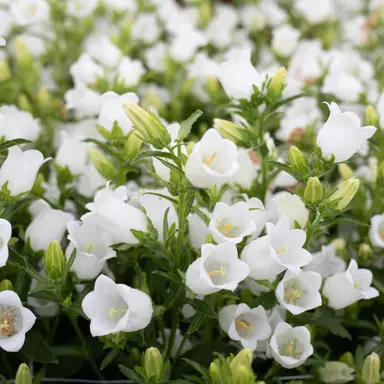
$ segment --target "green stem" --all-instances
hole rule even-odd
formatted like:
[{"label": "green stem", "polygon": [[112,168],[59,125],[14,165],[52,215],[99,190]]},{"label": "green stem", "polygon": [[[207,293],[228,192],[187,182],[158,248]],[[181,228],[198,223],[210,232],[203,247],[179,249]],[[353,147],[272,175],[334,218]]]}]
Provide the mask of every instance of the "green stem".
[{"label": "green stem", "polygon": [[89,362],[94,372],[100,380],[104,380],[104,378],[101,373],[90,351],[86,340],[78,324],[77,317],[74,316],[70,314],[68,314],[69,320],[70,320],[77,335],[78,336],[89,359]]},{"label": "green stem", "polygon": [[176,362],[179,359],[182,352],[182,350],[185,344],[188,339],[188,335],[186,332],[181,343],[180,344],[180,345],[176,353],[175,360]]},{"label": "green stem", "polygon": [[166,358],[169,358],[170,355],[175,341],[176,333],[178,327],[179,321],[179,316],[180,308],[176,306],[175,310],[172,315],[172,326],[167,348],[166,354]]},{"label": "green stem", "polygon": [[179,228],[177,242],[177,246],[175,254],[175,265],[176,269],[179,268],[182,246],[184,235],[184,227],[185,223],[184,216],[184,207],[185,193],[181,193],[179,196],[178,214]]}]

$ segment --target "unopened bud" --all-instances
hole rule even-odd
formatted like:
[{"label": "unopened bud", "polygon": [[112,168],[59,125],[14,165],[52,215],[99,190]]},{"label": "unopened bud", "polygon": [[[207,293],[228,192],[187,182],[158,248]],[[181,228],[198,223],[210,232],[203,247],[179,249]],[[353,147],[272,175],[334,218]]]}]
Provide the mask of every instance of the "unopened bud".
[{"label": "unopened bud", "polygon": [[215,120],[214,118],[214,128],[216,128],[224,138],[228,139],[232,141],[237,144],[240,144],[245,142],[246,141],[245,130],[240,127],[236,124],[232,122],[225,120],[216,118]]},{"label": "unopened bud", "polygon": [[124,151],[124,155],[126,160],[128,161],[132,161],[140,151],[143,142],[136,131],[132,131],[129,135],[125,144]]},{"label": "unopened bud", "polygon": [[48,89],[44,87],[41,87],[37,93],[37,100],[41,108],[47,108],[49,107],[51,103],[51,98]]},{"label": "unopened bud", "polygon": [[370,105],[366,108],[365,112],[365,116],[366,124],[368,125],[375,126],[375,127],[379,126],[379,117],[375,109],[372,105]]},{"label": "unopened bud", "polygon": [[301,176],[304,177],[308,174],[308,161],[306,157],[303,154],[300,149],[295,146],[291,146],[289,150],[289,161],[291,166],[293,170]]},{"label": "unopened bud", "polygon": [[286,76],[287,72],[285,68],[281,67],[274,75],[271,80],[268,87],[268,92],[271,97],[280,97],[284,88],[286,84]]},{"label": "unopened bud", "polygon": [[11,78],[12,76],[10,68],[8,62],[5,60],[0,60],[0,81],[5,81]]},{"label": "unopened bud", "polygon": [[89,149],[88,147],[88,154],[90,159],[93,163],[98,171],[103,176],[108,180],[113,180],[116,176],[116,170],[113,164],[103,153],[98,150],[94,148],[90,147]]},{"label": "unopened bud", "polygon": [[63,253],[60,243],[56,240],[51,242],[48,247],[45,253],[44,261],[44,265],[46,273],[50,278],[55,279],[62,277],[63,275],[66,264],[66,260]]},{"label": "unopened bud", "polygon": [[359,188],[360,183],[359,179],[353,177],[343,182],[342,182],[337,191],[332,194],[329,200],[330,202],[334,201],[338,202],[337,203],[336,209],[341,211],[347,207],[356,194]]},{"label": "unopened bud", "polygon": [[136,104],[128,102],[123,104],[123,108],[125,112],[128,116],[134,125],[134,129],[138,131],[142,139],[147,143],[153,145],[156,149],[161,149],[168,145],[171,141],[171,137],[169,133],[159,118],[155,114],[151,114],[141,108]]},{"label": "unopened bud", "polygon": [[340,362],[344,363],[350,367],[353,367],[355,364],[354,355],[350,352],[345,352],[339,359]]},{"label": "unopened bud", "polygon": [[363,365],[362,372],[362,377],[363,381],[367,384],[379,384],[380,382],[380,357],[374,352],[366,358]]},{"label": "unopened bud", "polygon": [[32,67],[33,63],[33,57],[30,51],[25,43],[22,39],[18,38],[17,38],[15,43],[16,49],[16,57],[17,65],[24,67],[22,68],[27,68]]},{"label": "unopened bud", "polygon": [[323,367],[319,369],[319,373],[321,381],[325,383],[346,383],[354,379],[353,372],[354,374],[354,369],[349,367],[347,364],[341,362],[333,361],[324,363],[326,364]]},{"label": "unopened bud", "polygon": [[27,365],[28,364],[22,363],[19,367],[17,371],[15,382],[15,384],[32,384],[32,377],[30,373],[30,371]]},{"label": "unopened bud", "polygon": [[31,104],[26,95],[22,94],[18,96],[18,104],[21,110],[31,113],[33,112],[33,108]]},{"label": "unopened bud", "polygon": [[384,178],[384,161],[382,161],[379,165],[378,167],[377,176],[381,178]]},{"label": "unopened bud", "polygon": [[340,175],[343,180],[347,180],[353,177],[354,173],[352,169],[347,164],[343,163],[342,163],[338,165],[338,170]]},{"label": "unopened bud", "polygon": [[242,349],[234,358],[230,364],[230,368],[231,370],[235,368],[237,364],[238,365],[243,365],[247,367],[251,367],[253,358],[253,354],[251,350],[249,349]]},{"label": "unopened bud", "polygon": [[0,282],[0,292],[8,290],[11,291],[13,290],[13,285],[11,281],[7,279],[6,279]]},{"label": "unopened bud", "polygon": [[212,384],[222,384],[223,382],[223,380],[221,376],[220,368],[216,362],[215,361],[210,364],[209,370],[212,381]]},{"label": "unopened bud", "polygon": [[235,369],[231,369],[232,374],[232,378],[231,383],[238,384],[254,384],[255,379],[255,375],[254,375],[252,370],[250,367],[243,365],[239,364],[241,365],[236,365]]},{"label": "unopened bud", "polygon": [[319,201],[323,199],[323,187],[320,181],[317,177],[309,177],[307,185],[304,194],[304,198],[307,203],[312,204]]},{"label": "unopened bud", "polygon": [[157,348],[151,347],[146,350],[144,358],[144,367],[146,375],[148,379],[153,378],[156,380],[160,380],[162,374],[163,368],[163,359],[160,352]]},{"label": "unopened bud", "polygon": [[362,263],[364,263],[368,261],[373,256],[373,252],[372,249],[369,244],[363,243],[359,245],[358,260]]}]

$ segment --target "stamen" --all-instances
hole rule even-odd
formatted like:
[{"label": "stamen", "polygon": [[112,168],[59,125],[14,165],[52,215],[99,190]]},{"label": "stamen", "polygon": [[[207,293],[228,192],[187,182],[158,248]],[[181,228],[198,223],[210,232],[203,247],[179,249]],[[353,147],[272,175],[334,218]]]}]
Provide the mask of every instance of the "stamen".
[{"label": "stamen", "polygon": [[108,314],[113,320],[113,317],[116,315],[114,314],[121,313],[126,313],[128,309],[121,309],[109,308]]},{"label": "stamen", "polygon": [[289,303],[290,304],[294,304],[296,300],[302,296],[302,292],[297,288],[294,286],[290,286],[292,287],[287,287],[285,290],[285,298]]},{"label": "stamen", "polygon": [[236,319],[235,321],[236,327],[241,328],[248,329],[252,326],[249,323],[243,320]]},{"label": "stamen", "polygon": [[226,274],[226,270],[223,266],[218,270],[214,270],[208,273],[208,276],[212,277],[213,276],[219,275],[224,276]]},{"label": "stamen", "polygon": [[234,228],[234,225],[231,223],[226,224],[222,223],[220,225],[219,223],[218,230],[225,236],[231,238],[235,237],[233,233],[232,232]]},{"label": "stamen", "polygon": [[217,153],[216,151],[213,155],[208,157],[203,160],[203,162],[204,164],[209,166],[213,161],[215,158],[217,154]]},{"label": "stamen", "polygon": [[277,254],[279,254],[283,252],[286,252],[287,251],[287,247],[285,246],[284,245],[281,249],[277,250],[276,251]]},{"label": "stamen", "polygon": [[95,246],[96,245],[92,243],[88,243],[87,246],[87,253],[90,253]]},{"label": "stamen", "polygon": [[294,356],[295,354],[296,344],[296,340],[293,340],[292,342],[284,347],[281,353],[282,355],[289,356]]},{"label": "stamen", "polygon": [[380,237],[384,242],[384,230],[379,232]]},{"label": "stamen", "polygon": [[9,312],[7,312],[0,322],[0,336],[10,337],[16,333],[16,330],[14,326],[14,317],[13,313]]},{"label": "stamen", "polygon": [[361,287],[360,282],[359,284],[358,282],[354,284],[355,289],[356,288],[360,288]]}]

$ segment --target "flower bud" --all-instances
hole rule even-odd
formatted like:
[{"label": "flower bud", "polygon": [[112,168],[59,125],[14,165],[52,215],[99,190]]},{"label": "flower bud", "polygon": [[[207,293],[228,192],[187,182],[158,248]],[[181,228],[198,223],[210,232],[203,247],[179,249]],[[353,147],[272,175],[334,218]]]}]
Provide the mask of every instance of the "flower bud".
[{"label": "flower bud", "polygon": [[155,380],[160,380],[162,374],[163,368],[163,359],[160,352],[157,348],[151,347],[146,350],[144,358],[144,367],[146,375],[148,379],[153,378],[157,379]]},{"label": "flower bud", "polygon": [[366,123],[367,125],[376,126],[376,127],[379,126],[379,117],[375,109],[372,105],[370,105],[366,108],[365,113],[365,117]]},{"label": "flower bud", "polygon": [[0,292],[8,290],[11,291],[13,290],[13,285],[11,281],[7,279],[6,279],[0,282]]},{"label": "flower bud", "polygon": [[156,149],[161,149],[168,145],[171,141],[171,137],[167,130],[160,120],[155,114],[151,114],[147,112],[134,103],[127,102],[123,104],[123,108],[125,112],[128,116],[134,125],[134,127],[139,133],[142,139],[147,143],[153,145]]},{"label": "flower bud", "polygon": [[350,352],[345,352],[339,359],[339,361],[346,364],[350,367],[352,368],[354,365],[355,364],[354,359],[354,355]]},{"label": "flower bud", "polygon": [[309,177],[307,185],[304,194],[304,198],[307,203],[312,204],[321,200],[322,200],[324,194],[322,185],[320,181],[317,177]]},{"label": "flower bud", "polygon": [[363,365],[362,372],[362,377],[363,381],[367,384],[379,384],[380,382],[380,357],[374,352],[366,358]]},{"label": "flower bud", "polygon": [[44,261],[44,265],[46,273],[50,278],[55,279],[62,277],[66,265],[66,261],[59,241],[55,240],[55,241],[51,242],[48,247],[45,253]]},{"label": "flower bud", "polygon": [[300,149],[295,146],[291,146],[289,150],[289,161],[293,170],[301,176],[305,177],[307,175],[308,171],[308,161],[307,159],[300,150]]},{"label": "flower bud", "polygon": [[17,371],[15,382],[15,384],[32,384],[32,377],[30,373],[30,371],[26,363],[21,363]]},{"label": "flower bud", "polygon": [[384,178],[384,161],[382,161],[379,165],[378,167],[377,174],[378,177]]},{"label": "flower bud", "polygon": [[235,384],[254,384],[255,378],[255,377],[251,368],[241,364],[237,365],[236,365],[235,369],[231,369],[232,373],[232,378],[231,382]]},{"label": "flower bud", "polygon": [[47,108],[50,106],[51,102],[51,97],[47,88],[43,87],[39,89],[39,90],[37,93],[37,101],[40,107],[43,108]]},{"label": "flower bud", "polygon": [[132,161],[140,151],[143,142],[136,131],[132,131],[129,135],[125,144],[124,149],[124,155],[126,160],[128,161]]},{"label": "flower bud", "polygon": [[98,150],[94,148],[90,147],[87,151],[89,157],[101,175],[105,177],[107,180],[111,180],[115,178],[117,173],[115,168],[113,164],[103,153]]},{"label": "flower bud", "polygon": [[240,127],[236,124],[232,122],[225,120],[216,118],[215,120],[214,118],[214,128],[216,128],[224,138],[228,139],[232,141],[237,144],[240,144],[244,142],[246,138],[245,135],[245,130]]},{"label": "flower bud", "polygon": [[220,368],[216,362],[215,361],[210,364],[209,370],[212,381],[212,384],[222,384],[223,381],[221,375]]},{"label": "flower bud", "polygon": [[251,350],[249,349],[242,349],[234,358],[230,364],[230,368],[231,370],[235,369],[237,365],[243,365],[247,367],[251,367],[253,358],[253,354]]},{"label": "flower bud", "polygon": [[321,381],[325,383],[346,383],[354,379],[353,372],[354,374],[354,369],[349,367],[348,365],[342,362],[334,361],[324,363],[326,364],[323,367],[319,369],[319,373]]},{"label": "flower bud", "polygon": [[343,180],[347,180],[352,177],[353,177],[354,173],[352,169],[348,165],[344,163],[340,163],[338,166],[338,170],[340,175]]},{"label": "flower bud", "polygon": [[337,201],[337,205],[336,209],[340,211],[346,208],[351,201],[353,199],[359,188],[360,183],[359,179],[353,177],[343,182],[342,182],[337,191],[332,194],[329,200],[330,202]]},{"label": "flower bud", "polygon": [[5,81],[11,78],[12,75],[11,72],[8,62],[5,60],[0,60],[0,81]]},{"label": "flower bud", "polygon": [[33,57],[30,51],[25,43],[22,39],[18,38],[16,40],[16,58],[17,64],[18,66],[22,66],[24,68],[29,68],[33,66]]},{"label": "flower bud", "polygon": [[286,84],[286,76],[287,70],[283,67],[281,67],[274,75],[271,80],[268,87],[268,92],[271,97],[280,97],[284,88]]},{"label": "flower bud", "polygon": [[363,243],[359,246],[358,258],[359,262],[364,263],[368,261],[373,256],[373,252],[372,249],[369,244]]},{"label": "flower bud", "polygon": [[18,96],[18,104],[21,110],[31,113],[33,113],[33,108],[31,104],[26,95],[22,94]]}]

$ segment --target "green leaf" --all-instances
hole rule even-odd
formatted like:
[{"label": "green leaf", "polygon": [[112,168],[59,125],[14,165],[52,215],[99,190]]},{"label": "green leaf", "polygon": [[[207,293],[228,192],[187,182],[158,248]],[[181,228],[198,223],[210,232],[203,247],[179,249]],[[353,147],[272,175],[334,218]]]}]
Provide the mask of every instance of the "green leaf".
[{"label": "green leaf", "polygon": [[251,307],[253,308],[258,306],[261,305],[266,309],[269,309],[273,307],[276,303],[276,301],[275,292],[270,292],[268,293],[267,293],[258,297],[252,301],[252,303]]},{"label": "green leaf", "polygon": [[17,145],[31,143],[31,141],[29,140],[18,138],[19,139],[15,139],[7,141],[6,141],[0,144],[0,151],[2,151],[9,148]]},{"label": "green leaf", "polygon": [[383,293],[384,293],[384,270],[376,268],[371,268],[371,270],[373,274],[373,284],[377,289]]},{"label": "green leaf", "polygon": [[181,281],[171,293],[167,300],[161,305],[167,310],[173,305],[175,301],[179,300],[179,299],[182,294],[184,290],[184,285]]},{"label": "green leaf", "polygon": [[116,348],[114,348],[110,350],[103,360],[100,367],[101,370],[105,369],[119,354],[120,353],[120,349]]},{"label": "green leaf", "polygon": [[181,359],[183,360],[190,365],[202,375],[203,377],[204,378],[208,380],[210,379],[210,376],[209,371],[200,364],[196,362],[186,358]]},{"label": "green leaf", "polygon": [[171,273],[165,272],[158,270],[156,270],[151,273],[158,275],[175,282],[180,283],[180,279],[178,275]]},{"label": "green leaf", "polygon": [[122,374],[128,378],[132,380],[136,383],[141,384],[145,384],[145,382],[143,378],[133,370],[123,365],[118,365],[118,367]]},{"label": "green leaf", "polygon": [[202,300],[194,299],[195,300],[191,300],[190,303],[194,308],[196,311],[206,316],[211,318],[218,319],[218,316],[215,310],[206,302]]},{"label": "green leaf", "polygon": [[65,267],[63,275],[65,279],[69,272],[76,258],[77,254],[77,250],[75,247],[70,256],[70,257],[67,262]]},{"label": "green leaf", "polygon": [[201,110],[197,110],[186,120],[182,123],[178,134],[178,141],[181,142],[189,135],[193,125],[203,113]]},{"label": "green leaf", "polygon": [[33,361],[45,364],[52,363],[59,363],[53,352],[40,333],[32,330],[26,334],[25,342],[21,350],[23,354]]},{"label": "green leaf", "polygon": [[204,320],[204,315],[200,313],[197,313],[194,317],[188,329],[187,334],[189,335],[195,332],[199,329],[202,324]]},{"label": "green leaf", "polygon": [[155,157],[160,158],[165,158],[172,159],[176,163],[180,163],[180,160],[174,155],[168,152],[158,151],[145,151],[138,154],[130,164],[134,164],[139,162],[147,158]]}]

